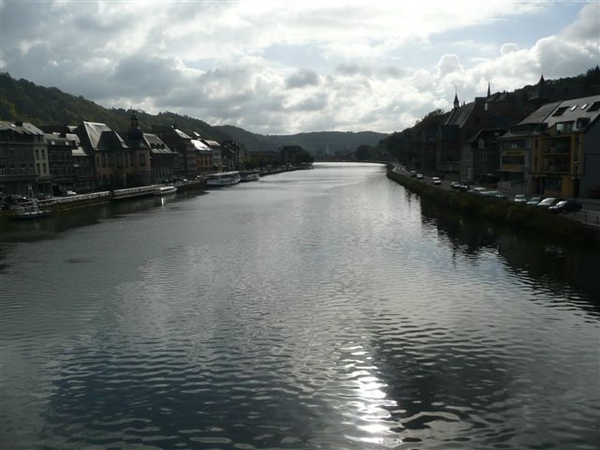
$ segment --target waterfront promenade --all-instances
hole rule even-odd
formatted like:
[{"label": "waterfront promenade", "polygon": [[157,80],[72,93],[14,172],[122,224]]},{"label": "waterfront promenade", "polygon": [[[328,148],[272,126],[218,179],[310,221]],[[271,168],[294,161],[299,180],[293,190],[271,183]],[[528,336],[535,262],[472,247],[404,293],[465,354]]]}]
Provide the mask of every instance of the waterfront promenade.
[{"label": "waterfront promenade", "polygon": [[[600,199],[582,198],[576,199],[583,205],[581,212],[564,214],[563,217],[580,222],[593,227],[600,229]],[[393,167],[393,171],[397,173],[410,178],[411,176],[410,171],[405,167],[397,163],[390,163]],[[452,191],[451,180],[446,180],[442,179],[440,185],[435,186],[436,188],[445,190]],[[433,186],[431,176],[424,176],[422,180],[416,180],[431,186]],[[505,193],[508,201],[511,201],[514,195],[510,193]],[[533,195],[529,195],[529,197],[533,197]]]}]

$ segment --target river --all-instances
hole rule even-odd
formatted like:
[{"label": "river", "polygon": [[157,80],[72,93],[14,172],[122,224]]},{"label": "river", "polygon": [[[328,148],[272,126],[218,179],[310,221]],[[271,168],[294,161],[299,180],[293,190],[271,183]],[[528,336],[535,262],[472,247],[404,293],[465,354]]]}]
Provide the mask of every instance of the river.
[{"label": "river", "polygon": [[317,164],[313,170],[288,172],[196,196],[147,199],[64,213],[37,222],[0,224],[0,320],[1,367],[0,449],[496,449],[599,449],[600,439],[600,256],[596,248],[553,241],[439,210],[386,178],[383,165]]}]

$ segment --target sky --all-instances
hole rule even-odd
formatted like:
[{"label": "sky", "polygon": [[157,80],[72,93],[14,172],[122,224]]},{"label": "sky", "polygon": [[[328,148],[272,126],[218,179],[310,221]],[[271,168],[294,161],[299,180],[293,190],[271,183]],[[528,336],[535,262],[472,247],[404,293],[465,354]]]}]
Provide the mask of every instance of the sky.
[{"label": "sky", "polygon": [[538,82],[542,74],[546,80],[579,75],[600,64],[600,1],[434,0],[405,1],[351,0],[240,0],[236,1],[202,0],[161,1],[0,0],[0,71],[41,86],[54,87],[109,108],[132,108],[154,114],[168,111],[200,119],[212,125],[231,125],[264,135],[283,135],[315,131],[375,131],[385,133],[404,130],[435,109],[450,110],[456,93],[461,103],[486,94],[489,84],[492,92],[509,91]]}]

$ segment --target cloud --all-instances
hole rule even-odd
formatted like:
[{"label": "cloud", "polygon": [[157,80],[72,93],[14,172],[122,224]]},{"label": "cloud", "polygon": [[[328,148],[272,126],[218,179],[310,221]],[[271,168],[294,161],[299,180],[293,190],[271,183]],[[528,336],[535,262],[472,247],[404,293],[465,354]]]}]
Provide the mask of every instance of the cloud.
[{"label": "cloud", "polygon": [[318,85],[320,81],[317,73],[311,70],[301,70],[296,72],[290,76],[286,80],[286,87],[291,89],[295,88],[299,88],[309,86],[314,86]]},{"label": "cloud", "polygon": [[513,43],[506,43],[501,46],[500,50],[500,54],[502,55],[506,55],[513,52],[517,52],[519,50],[519,46],[517,44]]},{"label": "cloud", "polygon": [[[509,2],[505,0],[475,1],[436,1],[382,3],[351,0],[279,3],[270,1],[202,2],[193,1],[161,2],[129,1],[118,2],[68,1],[17,2],[4,0],[1,4],[1,34],[0,59],[3,71],[44,86],[55,86],[73,95],[81,95],[108,107],[137,107],[154,114],[166,110],[196,117],[212,124],[231,124],[264,134],[285,134],[316,129],[394,131],[409,126],[435,108],[450,108],[456,89],[462,102],[484,94],[490,81],[494,90],[510,90],[536,82],[543,71],[545,78],[573,76],[599,64],[600,8],[599,3]],[[565,23],[562,29],[550,29],[547,17],[557,17]],[[545,17],[540,30],[534,30],[532,18]],[[515,32],[503,32],[508,27]]]}]

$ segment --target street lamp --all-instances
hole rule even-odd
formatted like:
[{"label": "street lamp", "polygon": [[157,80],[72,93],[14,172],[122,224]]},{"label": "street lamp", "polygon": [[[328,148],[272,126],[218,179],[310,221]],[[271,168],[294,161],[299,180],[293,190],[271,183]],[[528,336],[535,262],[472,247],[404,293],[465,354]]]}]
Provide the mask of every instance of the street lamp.
[{"label": "street lamp", "polygon": [[578,168],[579,165],[578,162],[579,161],[573,162],[574,174],[572,177],[573,181],[573,196],[574,200],[577,200],[577,197],[579,189]]}]

